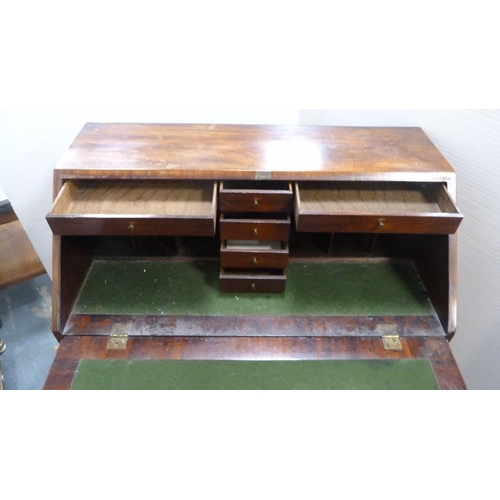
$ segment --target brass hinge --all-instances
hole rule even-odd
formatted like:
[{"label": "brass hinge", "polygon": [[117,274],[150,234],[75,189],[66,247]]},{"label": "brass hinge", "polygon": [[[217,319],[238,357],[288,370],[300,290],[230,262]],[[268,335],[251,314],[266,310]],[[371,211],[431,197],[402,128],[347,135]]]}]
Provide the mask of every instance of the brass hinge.
[{"label": "brass hinge", "polygon": [[388,350],[403,350],[403,347],[399,336],[397,335],[386,335],[381,337],[385,349]]},{"label": "brass hinge", "polygon": [[117,323],[113,324],[109,339],[106,348],[108,350],[123,350],[126,348],[130,331],[131,329],[131,324],[122,324]]},{"label": "brass hinge", "polygon": [[386,350],[404,350],[399,336],[397,333],[397,326],[385,324],[387,325],[378,325],[377,330],[381,337],[383,345]]}]

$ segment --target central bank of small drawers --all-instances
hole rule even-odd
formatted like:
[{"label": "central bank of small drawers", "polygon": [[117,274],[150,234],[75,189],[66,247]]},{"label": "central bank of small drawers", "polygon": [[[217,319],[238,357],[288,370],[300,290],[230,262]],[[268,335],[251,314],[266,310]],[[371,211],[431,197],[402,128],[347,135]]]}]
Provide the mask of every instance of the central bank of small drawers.
[{"label": "central bank of small drawers", "polygon": [[238,293],[246,292],[253,293],[284,293],[286,282],[286,270],[289,252],[288,243],[290,228],[290,215],[293,205],[293,191],[291,183],[272,181],[226,181],[220,183],[219,197],[220,219],[221,255],[220,291]]}]

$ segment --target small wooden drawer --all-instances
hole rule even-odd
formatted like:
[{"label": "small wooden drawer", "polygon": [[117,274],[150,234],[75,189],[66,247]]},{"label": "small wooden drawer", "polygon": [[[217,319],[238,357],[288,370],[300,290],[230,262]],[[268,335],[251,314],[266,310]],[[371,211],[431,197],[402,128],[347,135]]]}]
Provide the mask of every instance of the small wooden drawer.
[{"label": "small wooden drawer", "polygon": [[224,181],[220,183],[219,198],[219,205],[221,212],[273,212],[275,213],[292,211],[293,205],[293,191],[292,184],[288,182],[276,181]]},{"label": "small wooden drawer", "polygon": [[257,240],[272,240],[283,241],[288,240],[290,231],[290,217],[284,215],[281,219],[278,214],[272,214],[272,218],[257,218],[253,217],[249,218],[239,217],[235,218],[226,214],[221,214],[220,219],[220,237],[225,240],[230,239]]},{"label": "small wooden drawer", "polygon": [[439,183],[357,182],[337,182],[323,183],[296,183],[295,206],[295,218],[297,231],[310,232],[360,232],[383,233],[428,234],[454,234],[463,217],[455,205],[444,185]]},{"label": "small wooden drawer", "polygon": [[270,270],[267,272],[261,270],[252,272],[251,270],[235,270],[221,269],[220,274],[220,289],[222,292],[241,293],[284,293],[286,286],[286,275],[285,270]]},{"label": "small wooden drawer", "polygon": [[54,203],[47,220],[54,234],[59,235],[140,235],[211,236],[215,234],[217,208],[217,184],[212,182],[199,181],[123,180],[80,180],[65,182]]},{"label": "small wooden drawer", "polygon": [[221,267],[226,268],[267,269],[284,269],[287,267],[289,251],[287,242],[271,241],[260,241],[250,240],[248,241],[238,240],[221,241],[220,260],[221,258]]}]

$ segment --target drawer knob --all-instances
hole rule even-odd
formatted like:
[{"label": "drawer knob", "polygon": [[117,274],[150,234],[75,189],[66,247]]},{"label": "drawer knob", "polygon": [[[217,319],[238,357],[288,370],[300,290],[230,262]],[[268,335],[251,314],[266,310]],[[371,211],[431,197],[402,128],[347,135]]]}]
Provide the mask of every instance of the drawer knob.
[{"label": "drawer knob", "polygon": [[255,290],[256,288],[256,287],[255,283],[252,283],[250,287],[251,290]]},{"label": "drawer knob", "polygon": [[383,226],[385,225],[383,221],[379,221],[378,223],[378,227],[381,228],[385,227]]},{"label": "drawer knob", "polygon": [[259,232],[257,228],[254,228],[252,232],[253,237],[254,236],[256,236],[260,233]]},{"label": "drawer knob", "polygon": [[128,229],[131,233],[132,232],[135,230],[135,223],[133,222],[131,222],[128,227]]},{"label": "drawer knob", "polygon": [[253,204],[254,207],[258,207],[259,205],[259,201],[258,199],[254,199]]},{"label": "drawer knob", "polygon": [[258,259],[257,257],[253,257],[252,262],[251,260],[252,265],[257,265],[258,263]]}]

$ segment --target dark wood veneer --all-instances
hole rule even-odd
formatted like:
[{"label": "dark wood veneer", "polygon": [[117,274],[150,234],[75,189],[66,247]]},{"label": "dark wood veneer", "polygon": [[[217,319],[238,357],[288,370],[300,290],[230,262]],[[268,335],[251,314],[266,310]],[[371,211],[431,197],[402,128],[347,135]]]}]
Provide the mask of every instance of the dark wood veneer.
[{"label": "dark wood veneer", "polygon": [[[131,193],[159,182],[208,182],[215,188],[209,220],[162,221],[149,208],[137,218],[135,214],[106,212],[58,219],[61,234],[53,238],[53,331],[61,344],[45,388],[69,388],[78,360],[83,357],[221,359],[347,359],[421,357],[430,359],[441,388],[466,388],[444,336],[452,337],[456,330],[457,302],[457,238],[455,232],[462,217],[454,205],[456,194],[456,173],[420,128],[323,127],[234,125],[86,124],[54,169],[54,200],[66,184],[109,187],[119,205],[126,185]],[[106,247],[113,234],[130,235],[134,247],[141,237],[156,238],[157,248],[163,248],[163,237],[171,237],[175,243],[168,251],[183,255],[187,247],[181,235],[207,235],[194,243],[200,253],[210,247],[210,258],[219,258],[220,228],[225,222],[226,215],[235,218],[227,226],[234,237],[244,239],[253,218],[260,221],[257,230],[290,244],[290,257],[326,258],[413,258],[438,316],[419,318],[376,318],[376,324],[391,324],[402,335],[403,351],[385,351],[376,329],[368,336],[373,319],[365,317],[317,318],[282,318],[232,317],[222,318],[135,317],[132,321],[132,335],[124,352],[104,350],[115,316],[80,316],[72,314],[73,306],[98,248]],[[350,185],[396,186],[432,185],[429,214],[411,210],[405,200],[392,213],[344,210],[354,199],[347,199],[340,218],[313,212],[291,216],[300,201],[300,186],[315,182],[320,186]],[[194,337],[178,327],[182,321],[204,331],[204,337]],[[324,230],[329,241],[321,251],[312,242]],[[274,276],[278,294],[284,283],[284,273]],[[221,269],[222,281],[230,282],[230,269]],[[284,223],[276,216],[280,211],[291,219]],[[355,240],[359,236],[369,238],[357,247]],[[360,197],[363,203],[370,201],[365,190]],[[226,336],[232,331],[240,331],[240,336]],[[375,198],[383,199],[383,192],[377,191]],[[266,218],[265,214],[274,216],[274,224]]]},{"label": "dark wood veneer", "polygon": [[243,338],[239,337],[203,338],[190,337],[162,338],[145,337],[129,339],[125,350],[106,350],[108,338],[102,337],[76,336],[64,338],[60,345],[51,371],[44,385],[44,389],[70,389],[80,359],[204,359],[269,360],[311,359],[401,359],[422,358],[429,359],[440,388],[444,390],[467,389],[451,352],[448,342],[443,338],[410,337],[401,339],[403,350],[386,350],[380,338],[373,337],[343,338],[324,338],[304,337],[298,338],[282,337],[274,338],[252,337]]}]

